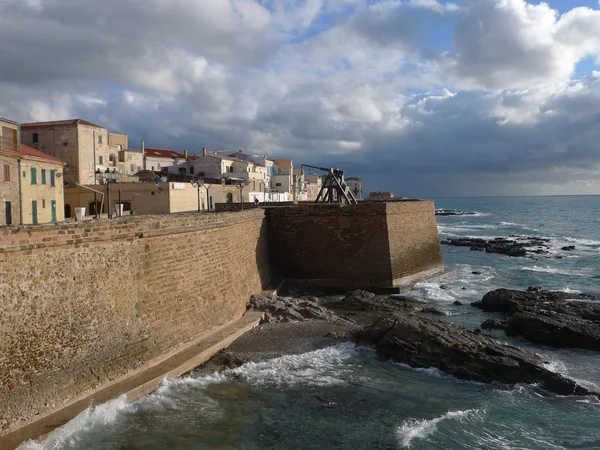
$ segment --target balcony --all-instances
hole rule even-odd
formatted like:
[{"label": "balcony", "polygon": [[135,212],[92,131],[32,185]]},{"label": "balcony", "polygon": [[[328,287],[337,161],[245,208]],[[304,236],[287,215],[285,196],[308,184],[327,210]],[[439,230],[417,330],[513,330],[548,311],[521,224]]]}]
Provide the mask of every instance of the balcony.
[{"label": "balcony", "polygon": [[10,137],[1,137],[0,135],[0,150],[18,151],[17,145],[18,143],[14,138]]}]

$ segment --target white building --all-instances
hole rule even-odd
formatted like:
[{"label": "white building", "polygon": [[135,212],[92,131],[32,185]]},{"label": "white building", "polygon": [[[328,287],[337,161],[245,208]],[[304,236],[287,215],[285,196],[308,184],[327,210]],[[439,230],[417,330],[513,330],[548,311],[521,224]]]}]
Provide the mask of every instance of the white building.
[{"label": "white building", "polygon": [[187,149],[182,153],[168,149],[148,148],[144,148],[144,170],[168,173],[195,174],[194,162],[199,159],[198,157],[189,155]]}]

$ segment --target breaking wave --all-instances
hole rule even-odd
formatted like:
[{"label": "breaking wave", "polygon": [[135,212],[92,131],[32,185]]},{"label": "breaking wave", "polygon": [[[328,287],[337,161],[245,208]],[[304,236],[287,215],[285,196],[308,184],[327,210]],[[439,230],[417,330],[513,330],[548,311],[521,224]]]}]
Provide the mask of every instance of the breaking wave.
[{"label": "breaking wave", "polygon": [[424,439],[437,431],[437,427],[440,422],[447,420],[457,420],[461,422],[470,419],[482,419],[485,413],[485,410],[475,409],[460,411],[450,411],[442,416],[432,419],[416,419],[412,418],[405,421],[396,429],[396,434],[399,444],[404,448],[410,448],[412,441],[416,439]]}]

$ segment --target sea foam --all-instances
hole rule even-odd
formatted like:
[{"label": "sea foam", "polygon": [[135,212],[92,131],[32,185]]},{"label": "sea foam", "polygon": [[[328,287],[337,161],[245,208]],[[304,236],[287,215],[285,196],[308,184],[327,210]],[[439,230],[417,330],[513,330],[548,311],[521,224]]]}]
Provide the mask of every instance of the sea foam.
[{"label": "sea foam", "polygon": [[68,446],[74,446],[77,442],[78,436],[85,432],[94,428],[109,425],[115,422],[122,413],[129,411],[135,408],[133,404],[127,403],[125,394],[121,397],[99,405],[90,407],[83,411],[73,419],[55,431],[45,440],[41,442],[35,441],[29,441],[20,446],[18,450],[58,450]]},{"label": "sea foam", "polygon": [[472,417],[482,417],[485,412],[479,409],[472,409],[461,411],[450,411],[442,416],[432,419],[416,419],[412,418],[405,421],[396,429],[396,434],[399,444],[404,448],[410,448],[412,441],[416,439],[422,439],[426,438],[437,431],[437,425],[444,420],[457,420],[462,421],[467,418]]}]

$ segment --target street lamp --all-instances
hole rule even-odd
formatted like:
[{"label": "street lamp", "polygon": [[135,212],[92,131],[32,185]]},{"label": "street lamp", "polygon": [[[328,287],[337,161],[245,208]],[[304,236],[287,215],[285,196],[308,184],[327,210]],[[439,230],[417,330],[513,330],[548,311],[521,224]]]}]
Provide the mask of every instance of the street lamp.
[{"label": "street lamp", "polygon": [[244,184],[245,186],[244,180],[240,180],[239,182],[238,180],[237,186],[240,190],[240,198],[241,208],[243,211],[244,205],[243,196],[243,192]]},{"label": "street lamp", "polygon": [[204,180],[202,176],[198,176],[196,177],[192,177],[190,181],[191,185],[195,188],[197,189],[198,197],[198,212],[202,211],[201,210],[200,189],[202,187],[206,189],[206,194],[208,210],[210,211],[210,205],[208,202],[209,197],[208,195],[210,187],[204,184]]}]

